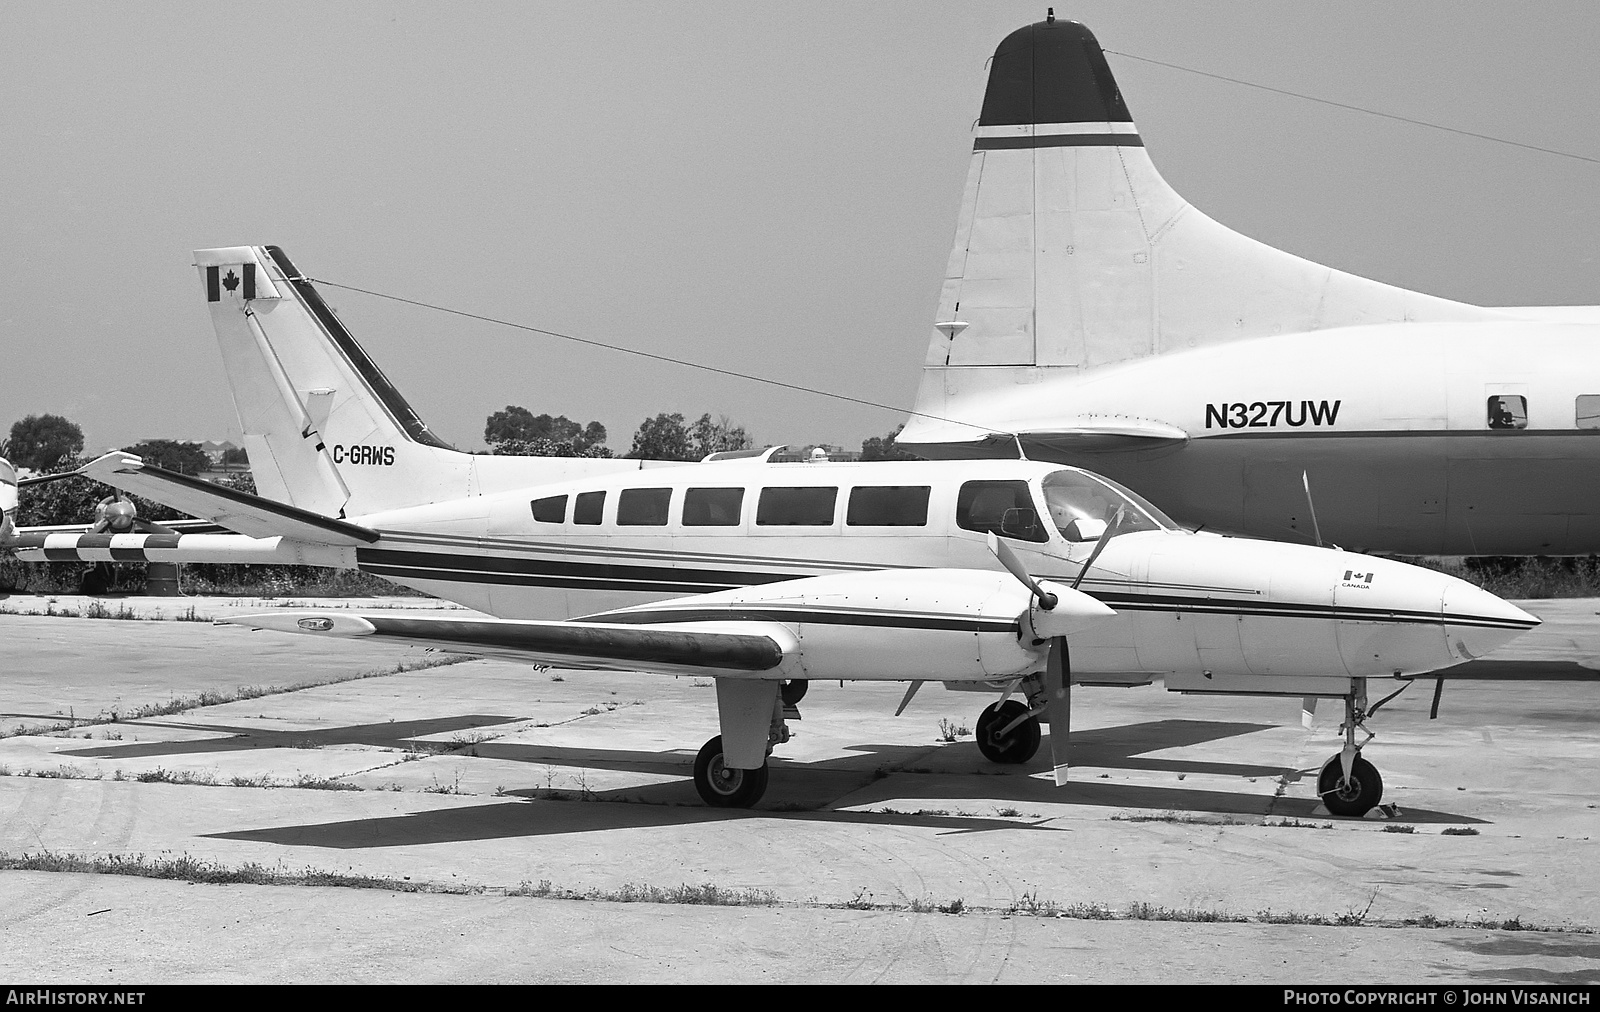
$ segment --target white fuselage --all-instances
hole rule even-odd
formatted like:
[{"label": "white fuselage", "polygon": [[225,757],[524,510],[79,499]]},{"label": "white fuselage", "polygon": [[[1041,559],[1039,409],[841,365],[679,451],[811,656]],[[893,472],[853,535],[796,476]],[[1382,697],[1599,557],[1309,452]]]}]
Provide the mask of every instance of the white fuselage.
[{"label": "white fuselage", "polygon": [[[1311,539],[1312,529],[1301,474],[1308,475],[1323,537],[1358,549],[1426,554],[1578,554],[1600,549],[1600,325],[1519,319],[1492,322],[1385,324],[1264,337],[1085,370],[1043,368],[1030,384],[984,369],[953,370],[945,379],[961,392],[949,409],[993,431],[1020,433],[1029,456],[1089,467],[1156,501],[1184,524],[1263,537]],[[918,452],[940,457],[1015,453],[1009,439],[977,443],[957,426],[923,422],[919,430],[948,441],[917,444]],[[1511,399],[1513,418],[1495,417],[1495,399]]]},{"label": "white fuselage", "polygon": [[[374,546],[353,549],[360,569],[507,618],[569,618],[697,595],[743,596],[756,608],[787,602],[784,582],[810,577],[889,570],[999,570],[962,499],[970,484],[1023,482],[1041,514],[1049,512],[1041,483],[1062,467],[1025,461],[768,464],[732,461],[632,473],[358,517],[383,535]],[[1526,614],[1463,582],[1417,567],[1327,549],[1200,535],[1152,523],[1111,539],[1080,587],[1119,613],[1072,637],[1073,670],[1078,681],[1138,682],[1163,674],[1171,687],[1196,691],[1347,692],[1350,678],[1430,671],[1479,656],[1534,624]],[[1034,576],[1070,584],[1093,549],[1094,540],[1068,541],[1059,516],[1026,539],[1006,539]],[[851,508],[876,489],[926,489],[924,517],[897,515],[895,525]],[[944,585],[929,580],[928,601],[900,600],[896,607],[956,621],[1011,616],[1008,636],[1015,641],[1015,601],[1006,601],[995,616],[952,611],[938,603]],[[764,496],[774,489],[803,503],[831,502],[811,523],[764,523]],[[696,524],[709,491],[740,503],[716,525]],[[875,675],[867,663],[858,677],[908,678],[904,665],[884,663]],[[638,501],[654,498],[661,508],[638,513]],[[580,495],[593,511],[576,523]],[[636,499],[630,516],[624,493]]]}]

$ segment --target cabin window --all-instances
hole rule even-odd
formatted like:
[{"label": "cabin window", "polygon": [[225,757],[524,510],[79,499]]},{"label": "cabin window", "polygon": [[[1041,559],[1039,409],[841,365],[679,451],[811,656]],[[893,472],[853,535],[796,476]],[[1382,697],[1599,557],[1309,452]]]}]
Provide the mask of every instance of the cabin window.
[{"label": "cabin window", "polygon": [[684,526],[738,526],[741,521],[742,498],[745,490],[741,488],[688,488],[685,494],[682,511],[682,522]]},{"label": "cabin window", "polygon": [[568,496],[562,495],[534,500],[530,503],[534,521],[544,523],[563,523],[565,519],[566,507]]},{"label": "cabin window", "polygon": [[926,526],[931,486],[860,486],[852,489],[849,498],[846,523],[851,526]]},{"label": "cabin window", "polygon": [[601,523],[606,493],[602,491],[577,494],[573,512],[573,523],[581,525],[597,525]]},{"label": "cabin window", "polygon": [[774,487],[761,490],[756,523],[763,526],[831,526],[834,522],[834,510],[838,489],[834,487]]},{"label": "cabin window", "polygon": [[1487,400],[1487,422],[1490,429],[1522,429],[1527,427],[1527,412],[1526,399],[1523,395],[1502,394],[1489,396]]},{"label": "cabin window", "polygon": [[1581,429],[1600,429],[1600,394],[1593,395],[1579,395],[1576,399],[1576,426]]},{"label": "cabin window", "polygon": [[627,489],[620,492],[619,497],[616,522],[620,526],[663,526],[667,524],[671,492],[671,488],[648,488],[644,489]]},{"label": "cabin window", "polygon": [[1012,539],[1043,543],[1049,539],[1024,480],[980,480],[963,483],[958,494],[956,513],[957,525],[964,529],[1001,535]]}]

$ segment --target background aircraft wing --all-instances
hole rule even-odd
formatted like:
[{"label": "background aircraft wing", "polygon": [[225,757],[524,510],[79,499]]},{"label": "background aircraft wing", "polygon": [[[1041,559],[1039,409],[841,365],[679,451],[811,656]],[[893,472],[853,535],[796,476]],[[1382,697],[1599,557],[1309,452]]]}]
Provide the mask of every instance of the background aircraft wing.
[{"label": "background aircraft wing", "polygon": [[344,546],[369,544],[378,540],[378,533],[363,527],[150,465],[134,455],[114,450],[80,469],[83,474],[93,479],[215,523],[230,530],[256,538],[280,536],[305,543]]},{"label": "background aircraft wing", "polygon": [[446,651],[575,668],[780,679],[790,677],[788,661],[798,653],[798,641],[783,625],[770,622],[736,621],[697,624],[693,629],[655,625],[321,612],[283,612],[236,616],[225,621],[254,628],[342,638],[375,637],[433,647]]}]

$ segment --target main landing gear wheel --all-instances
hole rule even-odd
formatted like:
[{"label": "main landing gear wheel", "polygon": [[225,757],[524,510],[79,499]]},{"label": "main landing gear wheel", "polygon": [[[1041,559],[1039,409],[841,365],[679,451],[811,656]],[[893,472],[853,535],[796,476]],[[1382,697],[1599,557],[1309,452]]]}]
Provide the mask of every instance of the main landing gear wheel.
[{"label": "main landing gear wheel", "polygon": [[1350,779],[1344,782],[1342,765],[1339,755],[1335,755],[1324,765],[1319,776],[1318,791],[1329,812],[1333,815],[1358,818],[1363,816],[1380,802],[1383,790],[1382,779],[1375,767],[1359,755],[1353,760]]},{"label": "main landing gear wheel", "polygon": [[768,783],[768,767],[764,764],[756,770],[743,770],[725,766],[721,739],[720,735],[709,740],[698,753],[694,769],[694,782],[698,793],[707,804],[716,807],[746,808],[754,805],[763,795]]},{"label": "main landing gear wheel", "polygon": [[1030,717],[1002,736],[998,732],[1019,717],[1028,713],[1028,708],[1018,700],[1009,700],[1002,704],[990,705],[978,717],[976,740],[981,753],[988,759],[996,763],[1015,764],[1027,763],[1036,753],[1041,742],[1041,729],[1037,719]]}]

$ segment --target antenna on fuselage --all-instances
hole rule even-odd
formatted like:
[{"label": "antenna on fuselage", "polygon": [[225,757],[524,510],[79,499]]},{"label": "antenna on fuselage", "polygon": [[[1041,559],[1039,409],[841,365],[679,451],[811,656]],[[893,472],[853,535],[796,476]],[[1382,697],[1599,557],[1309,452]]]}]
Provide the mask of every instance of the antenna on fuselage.
[{"label": "antenna on fuselage", "polygon": [[1302,471],[1302,481],[1312,522],[1316,546],[1320,548],[1324,546],[1315,512],[1314,504],[1309,486],[1308,472]]}]

